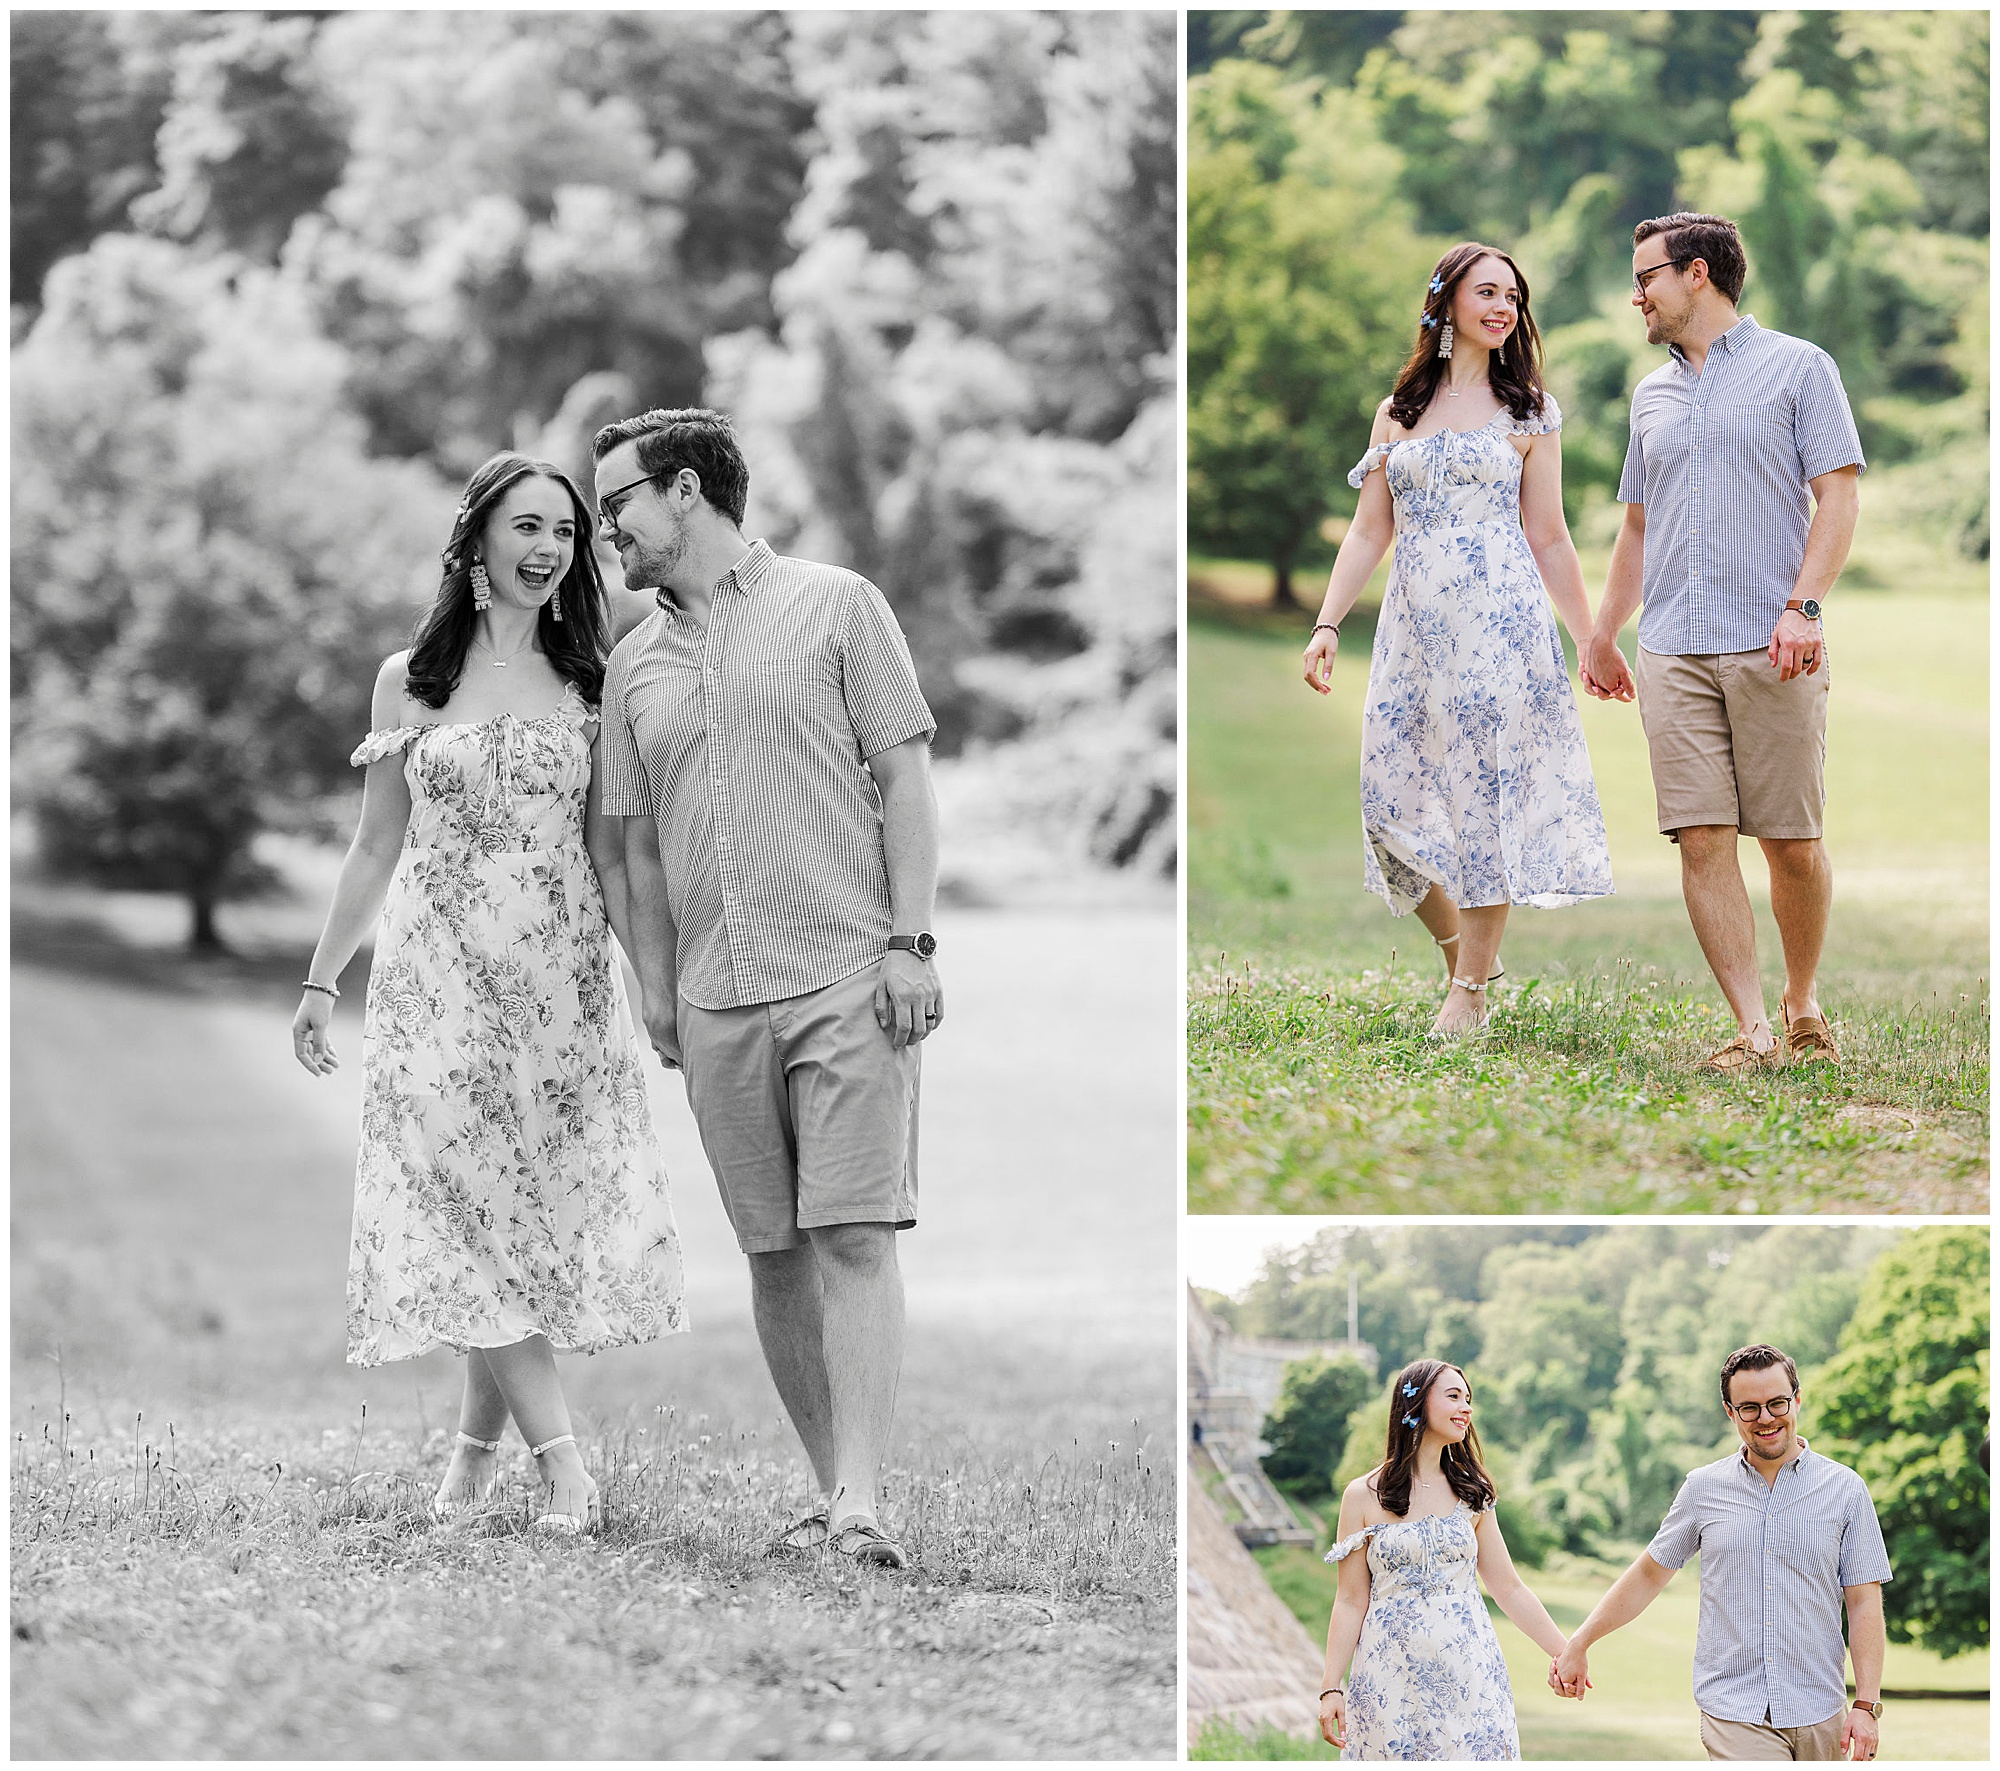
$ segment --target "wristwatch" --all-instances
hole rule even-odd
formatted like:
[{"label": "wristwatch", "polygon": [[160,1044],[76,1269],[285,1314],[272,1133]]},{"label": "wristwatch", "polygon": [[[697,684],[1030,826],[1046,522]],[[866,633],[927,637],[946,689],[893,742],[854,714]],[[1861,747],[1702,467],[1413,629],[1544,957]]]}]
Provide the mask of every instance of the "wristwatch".
[{"label": "wristwatch", "polygon": [[891,950],[900,950],[912,952],[921,959],[928,960],[934,955],[937,947],[935,936],[927,930],[911,935],[890,935],[886,946]]},{"label": "wristwatch", "polygon": [[1809,621],[1818,622],[1821,618],[1821,606],[1816,599],[1791,599],[1785,606],[1787,612],[1801,612]]},{"label": "wristwatch", "polygon": [[1879,1720],[1884,1705],[1878,1700],[1873,1703],[1856,1698],[1850,1708],[1861,1710],[1868,1713],[1873,1717]]}]

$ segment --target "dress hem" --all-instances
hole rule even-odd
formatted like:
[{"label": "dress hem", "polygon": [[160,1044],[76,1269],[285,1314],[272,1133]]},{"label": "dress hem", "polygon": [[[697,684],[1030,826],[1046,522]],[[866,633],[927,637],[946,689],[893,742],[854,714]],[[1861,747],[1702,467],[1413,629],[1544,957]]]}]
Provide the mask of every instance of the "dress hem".
[{"label": "dress hem", "polygon": [[[462,1356],[474,1350],[497,1350],[518,1344],[529,1336],[519,1336],[512,1339],[493,1342],[456,1342],[435,1338],[425,1345],[406,1352],[387,1353],[375,1358],[357,1358],[350,1347],[344,1362],[358,1369],[373,1369],[389,1364],[425,1357],[434,1352],[447,1350]],[[690,1324],[683,1318],[673,1325],[649,1334],[635,1334],[567,1344],[551,1343],[552,1352],[565,1355],[578,1354],[591,1355],[624,1347],[642,1345],[690,1331]]]}]

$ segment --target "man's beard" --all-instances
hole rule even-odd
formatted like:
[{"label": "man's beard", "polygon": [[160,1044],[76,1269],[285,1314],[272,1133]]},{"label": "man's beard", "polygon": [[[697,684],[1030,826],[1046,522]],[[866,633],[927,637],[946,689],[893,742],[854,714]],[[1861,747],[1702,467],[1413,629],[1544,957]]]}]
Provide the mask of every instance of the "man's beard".
[{"label": "man's beard", "polygon": [[635,538],[633,566],[627,574],[627,590],[666,588],[668,579],[684,558],[689,547],[686,520],[676,520],[673,534],[663,545],[649,548]]}]

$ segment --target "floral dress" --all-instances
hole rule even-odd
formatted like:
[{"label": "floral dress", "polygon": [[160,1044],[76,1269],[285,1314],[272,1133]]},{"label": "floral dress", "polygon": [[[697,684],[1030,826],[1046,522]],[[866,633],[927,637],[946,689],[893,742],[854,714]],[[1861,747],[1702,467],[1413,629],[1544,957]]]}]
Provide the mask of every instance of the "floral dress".
[{"label": "floral dress", "polygon": [[1372,1525],[1337,1542],[1324,1559],[1335,1564],[1365,1544],[1370,1585],[1367,1610],[1346,1685],[1346,1760],[1518,1760],[1521,1756],[1509,1676],[1492,1622],[1478,1589],[1476,1523],[1463,1500],[1452,1513]]},{"label": "floral dress", "polygon": [[585,726],[598,717],[571,685],[558,709],[546,717],[407,727],[371,734],[351,757],[357,767],[401,751],[412,804],[406,839],[380,923],[364,1013],[362,1127],[348,1279],[348,1361],[365,1367],[448,1348],[500,1347],[543,1333],[558,1351],[597,1351],[684,1330],[681,1255],[639,1053],[612,949],[599,881],[581,840],[591,757]]},{"label": "floral dress", "polygon": [[1399,916],[1413,909],[1434,882],[1461,908],[1521,902],[1547,909],[1610,894],[1613,890],[1603,817],[1553,612],[1520,520],[1522,457],[1508,437],[1556,430],[1561,416],[1551,396],[1541,417],[1519,422],[1504,408],[1484,427],[1373,446],[1347,477],[1357,489],[1377,466],[1385,471],[1394,506],[1395,554],[1374,645],[1363,725],[1361,790],[1366,882]]}]

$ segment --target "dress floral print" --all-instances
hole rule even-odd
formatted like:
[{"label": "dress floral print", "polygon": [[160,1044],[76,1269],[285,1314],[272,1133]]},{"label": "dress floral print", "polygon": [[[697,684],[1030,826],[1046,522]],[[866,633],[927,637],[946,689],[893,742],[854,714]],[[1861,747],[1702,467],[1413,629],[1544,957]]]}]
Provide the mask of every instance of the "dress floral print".
[{"label": "dress floral print", "polygon": [[558,1351],[596,1351],[684,1330],[681,1258],[637,1043],[613,956],[601,890],[581,839],[591,760],[584,726],[597,717],[571,685],[557,711],[542,718],[417,726],[370,734],[350,759],[358,767],[402,751],[412,816],[379,928],[363,1029],[363,1117],[348,1283],[348,1360],[365,1367],[446,1347],[500,1347],[543,1333]]},{"label": "dress floral print", "polygon": [[1366,884],[1399,915],[1411,911],[1435,882],[1460,907],[1516,903],[1555,908],[1613,892],[1603,818],[1553,612],[1520,521],[1521,456],[1508,437],[1556,430],[1561,413],[1546,395],[1543,416],[1519,423],[1504,407],[1485,427],[1372,446],[1347,477],[1357,489],[1378,465],[1386,473],[1396,515],[1394,564],[1376,634],[1364,715],[1361,778]]},{"label": "dress floral print", "polygon": [[1452,1513],[1370,1526],[1337,1542],[1324,1559],[1335,1564],[1365,1545],[1371,1587],[1363,1626],[1347,1681],[1347,1744],[1341,1756],[1354,1760],[1518,1760],[1521,1756],[1510,1682],[1495,1630],[1478,1589],[1475,1518],[1462,1500]]}]

